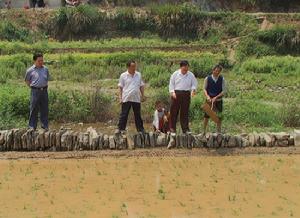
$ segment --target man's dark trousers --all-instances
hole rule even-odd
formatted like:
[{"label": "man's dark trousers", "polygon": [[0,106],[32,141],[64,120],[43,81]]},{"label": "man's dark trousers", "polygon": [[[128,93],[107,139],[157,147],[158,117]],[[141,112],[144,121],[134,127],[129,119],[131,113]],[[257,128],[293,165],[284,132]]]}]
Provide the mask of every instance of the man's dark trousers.
[{"label": "man's dark trousers", "polygon": [[119,130],[123,130],[122,131],[126,129],[127,122],[130,109],[132,107],[133,109],[135,121],[135,123],[137,131],[144,131],[143,122],[141,116],[141,103],[133,102],[123,102],[122,105],[121,112],[118,125]]},{"label": "man's dark trousers", "polygon": [[176,132],[176,126],[178,114],[180,113],[180,122],[183,133],[189,132],[189,109],[191,98],[191,92],[189,91],[176,91],[178,90],[175,91],[176,95],[176,99],[172,98],[171,99],[171,106],[170,110],[171,116],[171,125],[170,127],[172,132]]},{"label": "man's dark trousers", "polygon": [[48,93],[47,88],[42,90],[40,89],[31,88],[30,110],[29,125],[29,127],[36,129],[37,128],[38,116],[38,112],[40,112],[40,120],[42,124],[42,128],[47,129],[48,129]]}]

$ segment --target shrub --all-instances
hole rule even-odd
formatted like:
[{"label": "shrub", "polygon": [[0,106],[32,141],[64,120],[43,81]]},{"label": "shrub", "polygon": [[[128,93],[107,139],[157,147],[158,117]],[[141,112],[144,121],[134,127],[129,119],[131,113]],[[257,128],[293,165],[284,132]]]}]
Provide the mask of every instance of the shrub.
[{"label": "shrub", "polygon": [[235,72],[242,74],[257,73],[267,74],[271,73],[277,75],[300,75],[300,58],[296,57],[287,56],[283,57],[269,56],[268,56],[258,59],[250,59],[235,67]]},{"label": "shrub", "polygon": [[276,26],[269,30],[259,31],[244,39],[240,42],[237,48],[237,54],[236,52],[237,59],[241,61],[246,59],[248,56],[260,57],[268,55],[283,54],[289,54],[296,55],[300,53],[300,33],[295,26]]},{"label": "shrub", "polygon": [[287,101],[283,103],[283,106],[280,112],[281,118],[284,125],[284,126],[289,127],[293,127],[297,128],[300,127],[300,111],[299,100],[299,98],[297,102],[297,98],[293,97],[292,97],[287,100]]},{"label": "shrub", "polygon": [[196,38],[198,35],[197,29],[198,30],[200,10],[197,6],[191,4],[187,4],[177,5],[166,4],[166,5],[152,7],[150,12],[158,17],[156,25],[157,25],[157,29],[160,35],[166,38],[171,37],[179,36],[185,38]]},{"label": "shrub", "polygon": [[69,8],[63,7],[59,9],[53,18],[49,21],[47,30],[49,34],[61,40],[85,37],[86,36],[95,36],[95,33],[100,34],[103,29],[98,27],[102,25],[103,20],[101,15],[95,7],[87,5],[80,5],[77,7]]},{"label": "shrub", "polygon": [[252,17],[244,13],[227,13],[229,14],[224,14],[222,19],[223,21],[224,28],[224,32],[227,36],[231,38],[233,37],[244,36],[250,33],[254,32],[258,30],[258,24],[256,20]]},{"label": "shrub", "polygon": [[257,58],[269,55],[274,55],[277,53],[276,52],[273,47],[270,46],[258,41],[253,37],[249,37],[240,41],[239,45],[237,46],[236,53],[236,58],[240,61],[242,61],[252,56]]},{"label": "shrub", "polygon": [[276,26],[269,30],[260,31],[256,33],[256,36],[259,41],[268,45],[271,46],[275,47],[276,51],[280,54],[299,54],[300,52],[300,31],[295,28],[297,27],[289,26]]},{"label": "shrub", "polygon": [[5,20],[0,22],[0,39],[2,40],[13,41],[17,40],[24,41],[28,39],[29,35],[29,30],[26,29],[21,27],[17,27],[16,25],[11,22]]},{"label": "shrub", "polygon": [[[49,91],[49,120],[72,122],[81,121],[85,122],[100,121],[106,121],[112,117],[110,105],[112,101],[111,97],[98,90],[85,92],[73,91],[67,91],[59,89],[50,88]],[[3,85],[0,90],[0,122],[3,122],[0,126],[4,125],[3,123],[7,123],[9,117],[12,121],[23,120],[27,120],[29,115],[29,108],[30,90],[24,85],[22,88],[15,85]]]},{"label": "shrub", "polygon": [[194,120],[195,121],[201,119],[202,119],[203,115],[203,109],[202,111],[201,107],[204,102],[204,96],[203,98],[202,93],[198,93],[196,96],[191,99],[191,103],[190,110],[189,114],[192,121]]},{"label": "shrub", "polygon": [[202,53],[199,58],[190,60],[191,70],[195,75],[196,77],[200,78],[204,78],[211,73],[213,67],[217,64],[222,64],[224,68],[228,67],[230,66],[227,60],[224,59],[223,56],[217,55],[210,53]]},{"label": "shrub", "polygon": [[160,74],[156,77],[153,77],[150,81],[150,85],[153,87],[158,87],[156,88],[164,87],[168,86],[170,77],[170,75],[166,74]]},{"label": "shrub", "polygon": [[148,30],[149,26],[153,25],[152,19],[148,16],[146,14],[142,14],[132,8],[126,7],[124,8],[118,8],[116,12],[116,14],[112,21],[113,22],[114,22],[117,28],[117,30],[123,31],[129,33],[136,33],[134,34],[140,33],[145,30]]},{"label": "shrub", "polygon": [[170,75],[170,68],[163,65],[158,65],[150,64],[148,65],[144,65],[142,69],[143,79],[147,82],[151,81],[151,79],[157,78],[160,76],[158,75],[167,74],[169,77]]},{"label": "shrub", "polygon": [[279,126],[282,124],[279,115],[279,110],[271,105],[254,100],[251,100],[239,98],[229,103],[225,102],[224,111],[224,118],[226,122],[234,124],[238,126],[245,126],[262,127],[266,127]]}]

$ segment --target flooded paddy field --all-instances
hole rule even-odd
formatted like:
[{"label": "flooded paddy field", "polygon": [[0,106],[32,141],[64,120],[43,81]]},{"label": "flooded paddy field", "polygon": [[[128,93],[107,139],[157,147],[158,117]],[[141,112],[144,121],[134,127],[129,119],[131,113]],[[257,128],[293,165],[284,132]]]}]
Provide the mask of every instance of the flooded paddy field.
[{"label": "flooded paddy field", "polygon": [[8,153],[1,156],[0,165],[0,217],[300,217],[300,156],[295,154],[289,155],[282,152],[278,154],[233,155],[227,156],[195,155],[195,156],[184,153],[180,155],[163,150],[166,155],[134,155],[130,156],[120,155],[95,155],[96,159],[87,153],[85,154],[90,158],[68,159],[73,156],[62,153],[59,159],[50,158],[46,159],[32,158],[20,155],[20,159],[9,159],[12,154]]}]

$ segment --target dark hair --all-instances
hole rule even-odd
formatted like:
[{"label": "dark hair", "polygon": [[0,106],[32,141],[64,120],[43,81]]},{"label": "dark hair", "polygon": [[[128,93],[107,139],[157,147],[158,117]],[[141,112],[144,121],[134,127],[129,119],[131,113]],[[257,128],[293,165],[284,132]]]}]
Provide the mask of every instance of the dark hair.
[{"label": "dark hair", "polygon": [[180,67],[185,66],[189,66],[189,62],[186,60],[182,60],[180,63]]},{"label": "dark hair", "polygon": [[37,53],[33,54],[33,60],[35,61],[38,59],[36,58],[43,57],[43,54],[41,53]]},{"label": "dark hair", "polygon": [[158,100],[155,102],[155,106],[157,106],[163,103],[161,102],[163,101]]},{"label": "dark hair", "polygon": [[219,69],[221,71],[223,68],[221,64],[218,64],[214,66],[212,70],[213,71],[217,69]]},{"label": "dark hair", "polygon": [[132,63],[135,64],[137,63],[133,60],[129,60],[131,61],[128,61],[126,66],[129,67],[130,67]]}]

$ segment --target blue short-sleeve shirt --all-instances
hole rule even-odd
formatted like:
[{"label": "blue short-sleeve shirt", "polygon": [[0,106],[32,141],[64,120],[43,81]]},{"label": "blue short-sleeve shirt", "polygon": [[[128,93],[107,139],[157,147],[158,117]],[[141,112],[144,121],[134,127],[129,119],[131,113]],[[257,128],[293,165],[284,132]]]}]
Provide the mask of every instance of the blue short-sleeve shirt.
[{"label": "blue short-sleeve shirt", "polygon": [[43,66],[40,68],[39,68],[34,65],[27,69],[25,77],[25,81],[29,81],[30,83],[30,87],[33,87],[40,88],[48,86],[49,76],[49,72],[47,67]]}]

